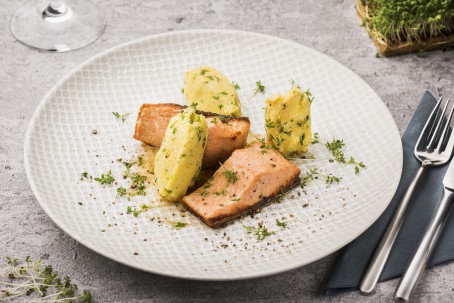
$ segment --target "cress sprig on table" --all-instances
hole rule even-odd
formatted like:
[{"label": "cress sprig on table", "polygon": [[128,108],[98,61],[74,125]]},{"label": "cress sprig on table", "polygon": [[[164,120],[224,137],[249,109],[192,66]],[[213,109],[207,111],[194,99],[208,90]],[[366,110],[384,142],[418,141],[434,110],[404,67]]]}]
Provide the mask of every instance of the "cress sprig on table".
[{"label": "cress sprig on table", "polygon": [[15,298],[20,298],[25,296],[29,297],[28,301],[39,302],[66,302],[70,303],[83,302],[87,303],[91,302],[91,293],[85,289],[80,293],[76,284],[73,284],[68,276],[63,277],[53,270],[52,266],[42,264],[42,260],[32,261],[28,255],[24,260],[17,258],[5,257],[6,264],[0,264],[0,270],[4,270],[4,275],[0,275],[0,301],[9,301]]},{"label": "cress sprig on table", "polygon": [[454,30],[453,18],[454,16],[454,8],[452,1],[440,0],[427,0],[423,1],[403,0],[396,1],[380,0],[361,0],[361,3],[367,7],[367,18],[365,21],[366,25],[376,30],[385,41],[393,43],[400,42],[407,42],[424,40],[430,37],[437,37],[451,34]]}]

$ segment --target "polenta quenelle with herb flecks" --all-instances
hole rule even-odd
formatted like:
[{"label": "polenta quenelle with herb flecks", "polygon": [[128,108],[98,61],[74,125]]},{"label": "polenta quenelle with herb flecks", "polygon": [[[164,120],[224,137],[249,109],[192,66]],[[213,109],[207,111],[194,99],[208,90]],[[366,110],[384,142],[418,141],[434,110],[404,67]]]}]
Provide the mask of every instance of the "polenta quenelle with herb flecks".
[{"label": "polenta quenelle with herb flecks", "polygon": [[179,201],[185,194],[188,188],[193,184],[199,173],[201,165],[207,138],[207,123],[205,117],[197,114],[193,108],[187,108],[179,114],[171,118],[166,130],[162,144],[155,158],[155,169],[156,183],[159,194],[167,200],[173,202]]},{"label": "polenta quenelle with herb flecks", "polygon": [[279,94],[271,97],[266,100],[265,117],[265,121],[266,137],[267,143],[273,146],[280,152],[287,155],[300,154],[306,152],[312,141],[311,122],[311,116],[310,109],[313,98],[309,91],[302,91],[299,86],[295,86],[290,91],[283,95]]},{"label": "polenta quenelle with herb flecks", "polygon": [[207,66],[192,69],[185,73],[184,80],[184,96],[188,104],[199,110],[230,116],[241,117],[241,104],[234,86],[232,84],[222,73],[211,67]]}]

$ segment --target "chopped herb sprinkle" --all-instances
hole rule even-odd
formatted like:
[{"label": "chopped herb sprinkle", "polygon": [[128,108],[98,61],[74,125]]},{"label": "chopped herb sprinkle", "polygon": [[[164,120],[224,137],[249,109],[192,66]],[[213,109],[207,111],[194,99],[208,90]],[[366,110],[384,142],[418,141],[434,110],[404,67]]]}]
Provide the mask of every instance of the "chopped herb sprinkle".
[{"label": "chopped herb sprinkle", "polygon": [[92,176],[86,171],[82,173],[81,172],[80,179],[81,180],[87,180],[92,179]]},{"label": "chopped herb sprinkle", "polygon": [[265,122],[266,127],[269,128],[275,128],[276,126],[276,124],[272,121],[268,119],[266,119]]},{"label": "chopped herb sprinkle", "polygon": [[303,94],[305,94],[308,98],[310,103],[312,103],[314,99],[314,96],[313,98],[312,94],[308,88]]},{"label": "chopped herb sprinkle", "polygon": [[302,88],[298,85],[295,85],[295,81],[293,78],[290,83],[291,83],[292,87],[298,87],[296,88],[300,89]]},{"label": "chopped herb sprinkle", "polygon": [[172,224],[173,228],[178,230],[187,226],[187,224],[185,223],[179,222],[174,223]]},{"label": "chopped herb sprinkle", "polygon": [[280,203],[285,196],[285,193],[281,191],[280,193],[276,195],[275,201],[279,203]]},{"label": "chopped herb sprinkle", "polygon": [[319,136],[318,132],[315,132],[313,135],[313,139],[311,143],[311,144],[315,144],[319,143]]},{"label": "chopped herb sprinkle", "polygon": [[127,209],[127,214],[132,214],[135,216],[133,217],[138,217],[138,216],[140,212],[136,207],[134,207],[128,206]]},{"label": "chopped herb sprinkle", "polygon": [[227,124],[228,124],[229,120],[230,120],[227,116],[221,115],[220,114],[219,118],[222,123]]},{"label": "chopped herb sprinkle", "polygon": [[203,187],[205,189],[209,188],[210,186],[211,188],[212,182],[214,180],[214,176],[212,176],[205,184]]},{"label": "chopped herb sprinkle", "polygon": [[325,176],[325,180],[326,184],[331,184],[335,182],[338,183],[340,182],[340,178],[335,176],[329,175],[327,176]]},{"label": "chopped herb sprinkle", "polygon": [[304,133],[299,137],[299,141],[300,145],[304,145],[305,134]]},{"label": "chopped herb sprinkle", "polygon": [[280,222],[277,218],[276,221],[276,225],[283,228],[286,228],[287,224],[287,222],[281,221]]},{"label": "chopped herb sprinkle", "polygon": [[225,167],[223,173],[227,181],[227,184],[232,183],[230,184],[234,184],[238,179],[238,177],[237,173],[231,170],[227,170]]}]

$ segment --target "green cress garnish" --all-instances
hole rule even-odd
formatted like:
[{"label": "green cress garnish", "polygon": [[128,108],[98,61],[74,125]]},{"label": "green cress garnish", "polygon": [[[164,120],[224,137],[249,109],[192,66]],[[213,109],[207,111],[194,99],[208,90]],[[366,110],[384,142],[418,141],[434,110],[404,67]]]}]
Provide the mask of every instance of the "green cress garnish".
[{"label": "green cress garnish", "polygon": [[115,180],[115,179],[112,175],[112,173],[109,169],[109,172],[105,174],[102,174],[101,177],[94,178],[94,180],[98,182],[103,185],[106,184],[111,185]]},{"label": "green cress garnish", "polygon": [[327,142],[325,145],[328,150],[332,155],[334,158],[334,160],[342,164],[349,165],[351,165],[350,164],[355,166],[355,174],[359,174],[360,168],[366,168],[366,165],[362,162],[356,162],[354,158],[350,157],[348,161],[346,161],[344,153],[342,149],[345,145],[346,144],[342,141],[344,140],[333,139],[331,142]]},{"label": "green cress garnish", "polygon": [[0,301],[7,300],[12,300],[15,298],[30,302],[79,302],[90,303],[92,297],[90,292],[85,290],[80,295],[77,285],[72,283],[71,279],[67,276],[61,277],[50,265],[44,266],[41,259],[33,262],[28,255],[23,261],[17,258],[6,257],[6,264],[1,265],[5,270],[5,275],[0,276],[0,284],[2,287],[0,290]]},{"label": "green cress garnish", "polygon": [[129,114],[130,113],[120,114],[117,112],[112,112],[112,113],[116,118],[121,120],[124,123],[126,119],[126,118]]},{"label": "green cress garnish", "polygon": [[254,95],[260,92],[260,93],[264,93],[265,91],[265,86],[263,85],[262,84],[260,80],[256,82],[256,85],[257,87],[255,91]]},{"label": "green cress garnish", "polygon": [[340,178],[335,176],[327,175],[329,176],[325,176],[325,180],[326,184],[331,184],[335,182],[338,183],[340,182]]},{"label": "green cress garnish", "polygon": [[315,177],[318,173],[318,168],[314,167],[316,168],[311,168],[310,167],[309,172],[306,172],[306,176],[302,177],[301,186],[300,184],[301,188],[303,188],[308,185],[311,181],[313,181]]},{"label": "green cress garnish", "polygon": [[243,225],[247,234],[251,234],[252,233],[256,236],[258,241],[262,241],[264,239],[268,236],[272,235],[273,233],[268,231],[268,230],[266,227],[259,224],[258,227],[248,226]]}]

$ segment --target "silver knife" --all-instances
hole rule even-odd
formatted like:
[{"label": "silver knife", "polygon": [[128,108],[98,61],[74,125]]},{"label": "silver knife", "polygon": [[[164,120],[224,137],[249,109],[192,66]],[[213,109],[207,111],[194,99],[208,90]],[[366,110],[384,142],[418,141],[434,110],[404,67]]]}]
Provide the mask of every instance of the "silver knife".
[{"label": "silver knife", "polygon": [[451,209],[454,199],[454,163],[452,160],[443,180],[444,193],[435,213],[432,217],[427,229],[412,260],[401,279],[397,287],[394,297],[394,302],[410,302],[412,295],[419,280],[426,266],[436,244]]}]

